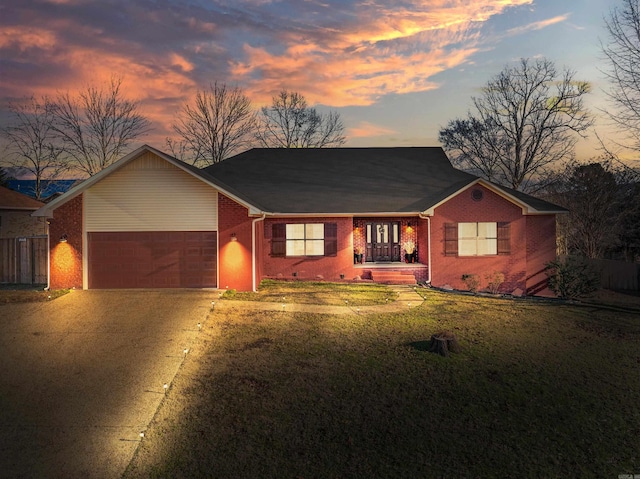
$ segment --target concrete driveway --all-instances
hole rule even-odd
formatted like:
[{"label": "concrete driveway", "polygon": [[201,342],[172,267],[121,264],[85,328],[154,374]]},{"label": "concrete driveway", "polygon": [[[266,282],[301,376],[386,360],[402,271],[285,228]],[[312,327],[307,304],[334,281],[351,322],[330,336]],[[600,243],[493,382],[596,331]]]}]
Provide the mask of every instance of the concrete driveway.
[{"label": "concrete driveway", "polygon": [[163,385],[172,381],[184,358],[184,348],[189,349],[198,334],[197,322],[204,324],[212,299],[217,298],[217,292],[198,290],[109,291],[76,291],[50,302],[4,305],[0,309],[0,476],[34,478],[116,478],[122,475],[141,439],[140,434],[150,422],[164,396]]}]

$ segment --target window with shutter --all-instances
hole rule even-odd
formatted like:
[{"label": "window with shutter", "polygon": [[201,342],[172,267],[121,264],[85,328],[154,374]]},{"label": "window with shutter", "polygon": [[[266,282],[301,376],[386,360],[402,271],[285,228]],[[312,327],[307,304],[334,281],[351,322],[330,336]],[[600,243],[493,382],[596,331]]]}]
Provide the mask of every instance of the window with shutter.
[{"label": "window with shutter", "polygon": [[272,225],[271,232],[271,256],[337,256],[337,224],[333,223],[310,223],[306,224],[302,223],[292,223],[290,224],[281,223]]},{"label": "window with shutter", "polygon": [[458,253],[458,229],[456,223],[445,223],[445,235],[444,240],[445,256],[456,256]]},{"label": "window with shutter", "polygon": [[497,228],[497,255],[511,255],[510,244],[510,223],[506,222],[499,222]]},{"label": "window with shutter", "polygon": [[273,224],[272,229],[271,252],[272,256],[285,256],[286,252],[286,224],[283,223],[279,224]]},{"label": "window with shutter", "polygon": [[325,256],[337,256],[337,223],[326,223],[324,226],[324,252]]}]

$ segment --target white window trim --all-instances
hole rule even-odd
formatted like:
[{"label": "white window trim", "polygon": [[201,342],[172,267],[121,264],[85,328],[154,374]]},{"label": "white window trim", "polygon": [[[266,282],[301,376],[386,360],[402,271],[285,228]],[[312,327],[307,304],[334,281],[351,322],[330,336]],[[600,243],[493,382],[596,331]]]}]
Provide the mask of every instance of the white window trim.
[{"label": "white window trim", "polygon": [[[460,222],[458,225],[458,256],[464,257],[495,256],[498,254],[497,248],[498,236],[497,230],[498,226],[497,222]],[[479,233],[480,225],[491,225],[486,229],[493,229],[493,235],[481,236]],[[475,226],[475,236],[463,236],[464,225]],[[483,249],[490,251],[486,253],[477,253]],[[468,245],[474,245],[474,248],[469,248]],[[474,253],[468,253],[471,249]]]}]

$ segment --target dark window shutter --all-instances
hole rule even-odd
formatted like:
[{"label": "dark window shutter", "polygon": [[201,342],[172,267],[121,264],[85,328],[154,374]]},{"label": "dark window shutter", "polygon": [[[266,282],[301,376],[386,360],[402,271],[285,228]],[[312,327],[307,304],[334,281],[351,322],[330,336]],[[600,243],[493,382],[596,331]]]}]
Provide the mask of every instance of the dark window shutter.
[{"label": "dark window shutter", "polygon": [[458,229],[456,223],[447,223],[443,226],[445,227],[444,244],[445,256],[456,256],[458,253]]},{"label": "dark window shutter", "polygon": [[510,242],[510,223],[506,222],[499,222],[497,225],[497,255],[511,255]]},{"label": "dark window shutter", "polygon": [[271,256],[286,256],[286,224],[284,223],[272,224]]},{"label": "dark window shutter", "polygon": [[337,256],[337,223],[324,223],[324,252],[325,256]]}]

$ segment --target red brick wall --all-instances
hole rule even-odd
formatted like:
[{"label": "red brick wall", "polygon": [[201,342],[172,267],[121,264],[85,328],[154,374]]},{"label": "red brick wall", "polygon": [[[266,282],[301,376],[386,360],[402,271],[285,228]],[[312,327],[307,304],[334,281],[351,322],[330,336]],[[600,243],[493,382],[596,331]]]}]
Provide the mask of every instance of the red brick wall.
[{"label": "red brick wall", "polygon": [[[353,264],[353,220],[349,218],[313,218],[297,219],[266,219],[264,226],[264,240],[262,244],[262,253],[264,260],[263,276],[268,277],[290,279],[294,278],[293,273],[297,273],[295,278],[308,280],[312,280],[321,278],[330,281],[340,280],[340,274],[344,275],[345,279],[351,279],[360,273],[355,270]],[[337,223],[337,243],[338,251],[336,256],[308,257],[275,257],[271,255],[271,238],[272,226],[276,223]]]},{"label": "red brick wall", "polygon": [[[234,289],[240,291],[252,291],[252,236],[251,232],[252,220],[248,215],[248,209],[220,193],[218,199],[218,243],[219,253],[218,272],[219,278],[218,285],[219,289]],[[236,241],[231,241],[234,234]]]},{"label": "red brick wall", "polygon": [[[481,281],[481,288],[486,287],[487,282],[484,276],[495,271],[502,272],[506,277],[500,291],[511,292],[517,287],[526,292],[527,280],[527,217],[522,215],[522,209],[483,186],[477,185],[460,193],[435,210],[432,220],[432,284],[437,287],[447,284],[457,289],[467,289],[461,278],[463,274],[477,274]],[[444,223],[457,223],[460,222],[510,222],[511,254],[503,256],[464,257],[444,256]],[[477,188],[483,191],[483,199],[475,202],[471,196],[471,192]]]},{"label": "red brick wall", "polygon": [[556,222],[555,215],[542,215],[538,216],[526,216],[527,228],[527,276],[526,280],[527,294],[545,296],[555,296],[553,292],[548,289],[547,277],[544,271],[547,263],[556,259]]},{"label": "red brick wall", "polygon": [[[54,210],[53,217],[50,221],[49,231],[50,239],[50,289],[77,288],[82,288],[83,284],[82,277],[82,256],[83,252],[82,241],[83,197],[80,195]],[[58,242],[63,235],[67,235],[67,242],[63,243]]]}]

